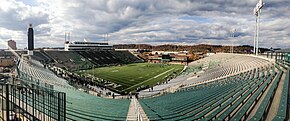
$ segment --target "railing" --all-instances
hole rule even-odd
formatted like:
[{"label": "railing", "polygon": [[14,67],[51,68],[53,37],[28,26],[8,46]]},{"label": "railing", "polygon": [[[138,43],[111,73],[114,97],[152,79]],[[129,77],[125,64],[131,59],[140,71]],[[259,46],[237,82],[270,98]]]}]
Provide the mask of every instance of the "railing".
[{"label": "railing", "polygon": [[66,119],[66,94],[61,92],[58,92],[50,90],[44,90],[40,89],[33,85],[31,86],[33,87],[24,87],[24,86],[8,84],[0,83],[0,97],[1,105],[0,103],[1,110],[0,119],[5,121],[12,120],[20,119],[23,120],[30,120],[53,121],[65,121]]}]

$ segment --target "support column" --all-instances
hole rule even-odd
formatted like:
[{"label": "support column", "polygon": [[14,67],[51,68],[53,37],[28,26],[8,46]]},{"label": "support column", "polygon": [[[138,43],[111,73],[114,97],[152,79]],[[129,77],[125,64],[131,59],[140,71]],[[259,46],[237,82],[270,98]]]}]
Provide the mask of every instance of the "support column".
[{"label": "support column", "polygon": [[277,58],[278,54],[279,53],[275,53],[276,56],[275,57],[276,63],[278,58],[278,56]]},{"label": "support column", "polygon": [[9,86],[7,83],[5,87],[6,87],[6,91],[5,89],[6,93],[6,121],[7,121],[11,120],[9,118],[10,113],[9,104]]},{"label": "support column", "polygon": [[287,53],[288,60],[287,61],[289,64],[290,62],[289,53]]},{"label": "support column", "polygon": [[271,59],[273,59],[273,52],[271,52]]},{"label": "support column", "polygon": [[280,59],[283,60],[283,53],[280,53]]}]

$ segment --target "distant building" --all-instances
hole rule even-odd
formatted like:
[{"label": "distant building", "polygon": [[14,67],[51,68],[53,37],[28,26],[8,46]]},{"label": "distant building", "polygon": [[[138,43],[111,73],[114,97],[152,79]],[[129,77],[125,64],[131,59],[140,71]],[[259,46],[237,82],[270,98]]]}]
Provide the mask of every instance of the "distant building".
[{"label": "distant building", "polygon": [[0,57],[0,67],[12,67],[15,63],[13,58],[4,58]]},{"label": "distant building", "polygon": [[17,50],[16,43],[14,40],[9,40],[8,43],[8,49],[11,50]]},{"label": "distant building", "polygon": [[78,50],[113,50],[113,49],[112,45],[110,45],[107,43],[90,42],[66,42],[65,45],[65,51]]}]

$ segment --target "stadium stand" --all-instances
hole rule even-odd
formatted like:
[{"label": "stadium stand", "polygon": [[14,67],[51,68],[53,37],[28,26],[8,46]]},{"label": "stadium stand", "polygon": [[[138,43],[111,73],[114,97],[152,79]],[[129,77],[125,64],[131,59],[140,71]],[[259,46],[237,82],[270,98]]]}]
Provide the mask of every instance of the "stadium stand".
[{"label": "stadium stand", "polygon": [[67,100],[68,102],[66,106],[67,106],[67,118],[71,120],[125,120],[127,115],[130,100],[124,99],[120,99],[116,100],[112,99],[108,99],[94,96],[75,90],[61,88],[62,92],[66,92],[67,96]]},{"label": "stadium stand", "polygon": [[120,57],[125,63],[130,63],[143,62],[143,60],[135,56],[128,51],[110,51],[108,51],[112,53],[113,52],[113,53],[116,57]]},{"label": "stadium stand", "polygon": [[[268,119],[273,113],[274,115],[273,120],[287,120],[287,104],[289,84],[289,72],[288,67],[280,63],[277,64],[268,62],[267,60],[259,59],[254,57],[246,56],[241,57],[240,55],[234,55],[238,57],[227,55],[227,57],[218,56],[217,58],[221,57],[219,65],[209,69],[200,75],[200,78],[193,78],[197,80],[201,79],[203,83],[194,84],[178,90],[176,92],[162,95],[157,97],[150,98],[146,98],[139,100],[143,108],[150,120],[263,120]],[[274,109],[270,106],[278,107],[276,113]],[[183,79],[188,74],[182,75]],[[212,60],[209,56],[207,59]],[[283,90],[281,92],[275,90]],[[277,99],[278,103],[273,99]],[[205,59],[199,61],[206,61]],[[222,61],[223,57],[225,62]]]},{"label": "stadium stand", "polygon": [[56,61],[55,66],[62,68],[65,68],[66,70],[70,70],[72,71],[85,69],[92,68],[93,64],[89,61],[84,58],[85,57],[80,56],[77,52],[71,51],[47,51],[43,52],[45,53]]},{"label": "stadium stand", "polygon": [[58,67],[68,70],[72,71],[89,69],[95,67],[110,66],[124,64],[134,63],[138,62],[142,62],[144,61],[140,59],[129,52],[127,51],[55,51],[49,50],[47,51],[35,51],[33,56],[32,54],[32,59],[39,61],[43,63],[50,63],[54,62],[53,64]]},{"label": "stadium stand", "polygon": [[[58,53],[51,51],[44,54],[38,54],[30,60],[23,59],[19,61],[18,66],[19,74],[20,78],[31,80],[35,78],[34,84],[39,84],[43,83],[47,84],[54,85],[53,89],[66,94],[66,120],[134,120],[140,116],[144,120],[239,120],[271,120],[280,121],[289,120],[289,80],[290,76],[289,65],[289,61],[282,55],[276,58],[276,63],[265,59],[247,55],[233,54],[216,54],[189,64],[189,68],[181,75],[163,84],[158,85],[154,87],[154,91],[150,91],[145,90],[140,92],[140,95],[160,94],[160,96],[153,97],[149,97],[138,99],[134,97],[131,100],[127,99],[107,99],[93,96],[71,87],[66,80],[60,78],[46,68],[39,61],[44,58],[50,58],[61,64],[65,62],[70,65],[63,65],[72,69],[81,68],[76,66],[84,63],[83,59],[96,66],[107,66],[130,63],[138,62],[138,58],[128,52],[104,51],[85,51],[73,52],[62,57],[63,53]],[[173,89],[172,94],[165,91],[168,88]],[[45,98],[36,99],[40,102],[45,100]],[[45,106],[38,104],[40,108]],[[132,58],[125,54],[132,55]]]},{"label": "stadium stand", "polygon": [[[289,83],[289,68],[288,66],[281,63],[279,63],[285,71],[284,70],[285,74],[284,73],[285,77],[284,79],[282,75],[281,81],[282,81],[279,85],[280,87],[279,92],[276,92],[276,94],[278,93],[281,92],[279,93],[281,94],[274,98],[278,98],[278,101],[280,102],[276,103],[273,104],[275,105],[275,104],[278,106],[274,106],[277,107],[278,107],[273,114],[276,114],[274,118],[270,118],[276,121],[282,120],[286,120],[287,118],[287,110],[289,111],[289,106],[288,109],[287,109],[288,101],[289,99],[288,100]],[[289,114],[288,117],[289,119]],[[278,105],[277,104],[280,104]]]},{"label": "stadium stand", "polygon": [[[143,105],[144,109],[148,116],[150,120],[164,120],[168,119],[173,120],[195,120],[205,118],[211,119],[212,118],[217,115],[210,115],[210,112],[215,111],[214,109],[218,108],[217,112],[221,112],[221,109],[228,107],[228,105],[232,105],[231,108],[227,109],[227,112],[223,112],[219,119],[224,120],[227,116],[228,112],[230,113],[232,109],[234,109],[242,102],[247,100],[247,97],[252,95],[257,89],[262,84],[266,85],[267,81],[269,81],[274,74],[272,72],[271,76],[266,70],[258,70],[260,74],[253,79],[248,79],[248,74],[252,74],[250,77],[254,77],[253,73],[248,73],[236,76],[229,79],[216,81],[209,85],[203,86],[193,87],[193,89],[188,89],[187,87],[185,91],[179,91],[175,93],[166,95],[159,97],[141,100],[141,105]],[[237,98],[239,102],[234,102]],[[176,96],[178,98],[172,98]],[[163,105],[168,104],[170,105]]]},{"label": "stadium stand", "polygon": [[[19,75],[19,77],[25,80],[26,79],[38,81],[42,81],[43,82],[51,85],[55,85],[64,87],[68,88],[72,88],[71,86],[66,83],[67,81],[63,79],[59,78],[52,72],[47,69],[45,69],[43,65],[38,61],[34,60],[26,61],[28,60],[21,59],[18,65]],[[50,81],[50,80],[54,80],[55,81]]]},{"label": "stadium stand", "polygon": [[[155,86],[154,89],[155,91],[144,90],[140,92],[140,96],[145,96],[145,97],[154,95],[158,95],[164,91],[174,92],[175,90],[181,86],[184,87],[193,86],[199,84],[205,83],[229,76],[230,76],[243,72],[254,69],[260,67],[266,66],[270,64],[270,62],[266,60],[253,57],[245,55],[233,54],[219,53],[221,54],[216,54],[202,59],[189,64],[188,66],[189,70],[185,69],[185,73],[180,76],[169,81],[168,83]],[[209,63],[214,63],[212,62],[215,61],[215,64],[211,64]]]},{"label": "stadium stand", "polygon": [[32,54],[31,58],[38,61],[42,63],[48,63],[53,62],[53,59],[48,56],[43,53],[45,52],[38,51],[34,51],[33,56]]},{"label": "stadium stand", "polygon": [[[266,60],[254,58],[254,57],[247,56],[241,55],[220,54],[218,54],[218,55],[220,59],[221,57],[221,64],[218,64],[220,65],[216,67],[211,69],[208,69],[195,80],[199,80],[198,81],[194,81],[195,83],[198,82],[208,81],[214,79],[215,79],[229,75],[239,73],[239,72],[262,66],[269,64]],[[216,60],[218,58],[212,57],[214,58],[207,58],[204,60],[202,61],[209,61],[212,59]]]},{"label": "stadium stand", "polygon": [[249,115],[250,120],[263,120],[265,119],[264,116],[266,113],[268,105],[271,105],[272,101],[274,97],[275,91],[276,90],[281,77],[283,72],[282,73],[282,69],[278,66],[275,67],[278,69],[278,73],[274,80],[273,85],[271,86],[266,94],[262,100],[261,98],[261,102],[259,106],[258,105],[255,113],[256,114]]},{"label": "stadium stand", "polygon": [[129,52],[127,51],[78,51],[78,53],[89,60],[97,66],[107,66],[112,65],[127,64],[131,63],[142,62],[142,60],[138,58]]},{"label": "stadium stand", "polygon": [[66,93],[66,114],[67,120],[126,120],[130,100],[124,99],[112,100],[114,99],[107,99],[90,95],[86,93],[80,91],[73,88],[63,79],[58,77],[47,69],[43,68],[43,65],[39,62],[35,60],[21,60],[19,63],[19,71],[22,72],[19,76],[27,80],[31,80],[31,78],[36,78],[43,83],[54,85],[53,89],[62,92]]}]

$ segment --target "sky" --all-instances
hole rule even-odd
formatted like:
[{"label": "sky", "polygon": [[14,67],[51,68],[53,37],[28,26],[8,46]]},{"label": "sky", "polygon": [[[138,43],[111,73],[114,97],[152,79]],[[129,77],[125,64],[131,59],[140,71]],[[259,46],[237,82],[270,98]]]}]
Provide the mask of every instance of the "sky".
[{"label": "sky", "polygon": [[[169,44],[189,45],[202,44],[228,45],[232,44],[237,45],[253,45],[256,19],[253,13],[253,10],[259,0],[0,0],[0,48],[7,48],[7,41],[11,39],[16,41],[18,49],[27,47],[27,30],[29,23],[33,24],[35,35],[35,47],[64,47],[65,33],[70,33],[71,37],[71,41],[84,41],[84,39],[95,42],[107,42],[103,37],[107,34],[109,44],[150,44],[154,45]],[[259,44],[261,47],[286,48],[290,47],[290,0],[264,0],[265,4],[261,14],[260,25],[260,40]],[[236,30],[233,38],[232,32],[235,28]]]}]

